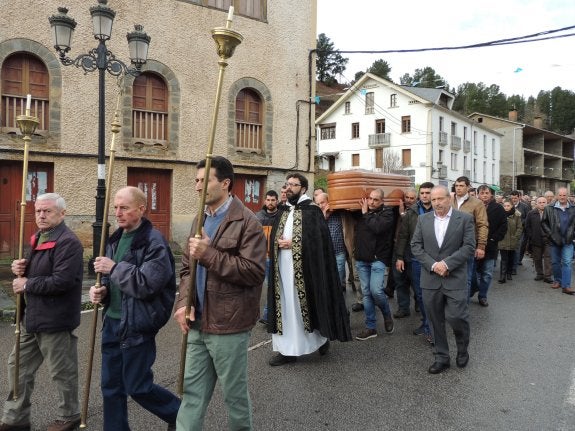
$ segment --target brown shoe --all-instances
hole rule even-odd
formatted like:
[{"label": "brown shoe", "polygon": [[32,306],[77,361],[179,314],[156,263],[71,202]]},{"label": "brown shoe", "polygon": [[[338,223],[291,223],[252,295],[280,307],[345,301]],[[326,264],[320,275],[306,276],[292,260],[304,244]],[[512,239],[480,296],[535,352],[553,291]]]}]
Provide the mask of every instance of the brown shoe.
[{"label": "brown shoe", "polygon": [[559,282],[554,281],[552,284],[551,288],[556,289],[560,288],[560,286]]},{"label": "brown shoe", "polygon": [[11,424],[0,423],[0,431],[28,431],[32,430],[30,424],[11,425]]},{"label": "brown shoe", "polygon": [[80,418],[73,420],[57,420],[48,426],[47,431],[69,431],[76,430],[80,424]]},{"label": "brown shoe", "polygon": [[575,289],[571,288],[564,288],[562,289],[563,293],[571,295],[575,294]]}]

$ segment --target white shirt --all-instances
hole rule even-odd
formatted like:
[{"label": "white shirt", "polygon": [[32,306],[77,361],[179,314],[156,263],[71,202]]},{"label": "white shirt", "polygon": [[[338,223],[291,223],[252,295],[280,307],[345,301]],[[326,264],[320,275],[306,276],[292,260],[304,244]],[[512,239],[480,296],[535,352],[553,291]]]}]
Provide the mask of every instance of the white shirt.
[{"label": "white shirt", "polygon": [[443,242],[452,212],[453,208],[451,207],[448,212],[444,217],[440,217],[434,210],[434,226],[435,234],[439,247],[441,247]]}]

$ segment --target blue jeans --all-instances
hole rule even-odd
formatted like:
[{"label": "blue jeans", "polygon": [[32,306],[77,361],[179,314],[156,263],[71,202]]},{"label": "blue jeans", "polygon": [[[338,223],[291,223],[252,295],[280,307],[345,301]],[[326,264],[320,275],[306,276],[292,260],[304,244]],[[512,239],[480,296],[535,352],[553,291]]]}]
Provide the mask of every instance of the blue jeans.
[{"label": "blue jeans", "polygon": [[362,290],[366,329],[376,329],[376,319],[375,306],[379,307],[385,318],[389,318],[391,314],[386,294],[384,292],[386,265],[380,261],[369,262],[361,261],[356,261],[356,267],[360,280]]},{"label": "blue jeans", "polygon": [[421,268],[421,264],[417,260],[413,259],[411,264],[412,270],[412,285],[414,289],[416,295],[416,299],[418,303],[420,308],[421,318],[421,326],[424,330],[426,334],[430,333],[429,321],[428,321],[422,297],[422,290],[420,280]]},{"label": "blue jeans", "polygon": [[120,344],[120,339],[118,335],[120,320],[105,317],[102,332],[102,362],[101,387],[103,398],[103,431],[129,431],[127,407],[127,397],[129,396],[144,408],[168,423],[175,423],[180,405],[180,400],[173,394],[167,390],[153,383],[153,374],[152,369],[156,356],[156,346],[154,337],[145,338],[142,343],[132,347],[122,348]]},{"label": "blue jeans", "polygon": [[476,262],[476,272],[478,283],[478,298],[487,298],[487,293],[492,281],[492,275],[495,264],[495,259],[482,259]]},{"label": "blue jeans", "polygon": [[574,252],[574,247],[572,243],[561,246],[552,245],[551,250],[552,266],[554,281],[559,282],[561,288],[569,288],[571,284],[571,274],[572,270],[571,268]]},{"label": "blue jeans", "polygon": [[335,255],[337,268],[339,277],[341,284],[342,289],[345,290],[346,284],[346,273],[345,269],[346,261],[346,254],[347,253],[343,252]]}]

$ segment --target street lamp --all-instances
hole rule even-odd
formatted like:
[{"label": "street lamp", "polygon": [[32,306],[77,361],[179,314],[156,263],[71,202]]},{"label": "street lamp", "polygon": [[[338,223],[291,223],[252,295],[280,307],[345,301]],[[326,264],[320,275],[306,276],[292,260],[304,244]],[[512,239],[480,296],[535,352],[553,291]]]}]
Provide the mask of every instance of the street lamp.
[{"label": "street lamp", "polygon": [[[93,227],[93,259],[98,255],[100,247],[100,239],[103,226],[104,203],[106,186],[105,181],[105,71],[114,76],[128,75],[137,76],[141,73],[142,64],[146,64],[150,38],[143,30],[142,25],[135,25],[135,30],[127,34],[129,52],[132,68],[115,58],[114,54],[107,49],[105,42],[111,38],[113,22],[116,12],[107,6],[107,0],[98,0],[98,5],[90,8],[90,13],[92,18],[94,38],[99,41],[98,46],[87,53],[80,55],[73,60],[66,55],[70,51],[72,36],[77,22],[67,14],[68,9],[64,7],[58,7],[58,14],[48,17],[52,28],[54,47],[59,54],[60,62],[65,66],[73,65],[83,69],[86,73],[98,70],[99,74],[98,123],[98,182],[96,192],[96,218]],[[89,270],[92,271],[93,266],[89,264]]]}]

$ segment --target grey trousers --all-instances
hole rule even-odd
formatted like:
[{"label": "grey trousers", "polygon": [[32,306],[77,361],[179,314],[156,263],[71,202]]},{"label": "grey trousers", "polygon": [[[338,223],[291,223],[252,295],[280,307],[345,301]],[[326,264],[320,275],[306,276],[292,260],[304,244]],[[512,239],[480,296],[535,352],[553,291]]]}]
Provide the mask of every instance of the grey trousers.
[{"label": "grey trousers", "polygon": [[467,351],[470,335],[467,286],[461,289],[449,290],[442,287],[439,289],[422,289],[423,302],[431,328],[434,340],[434,352],[436,361],[442,363],[450,363],[449,347],[446,330],[446,321],[452,328],[455,336],[457,347],[457,351],[462,353]]},{"label": "grey trousers", "polygon": [[20,338],[20,350],[18,398],[13,400],[12,389],[14,385],[15,355],[15,348],[11,353],[8,360],[8,379],[11,393],[4,405],[2,419],[2,423],[19,425],[30,423],[31,397],[34,387],[35,374],[41,364],[45,361],[50,377],[56,386],[58,395],[57,410],[58,419],[67,420],[72,420],[80,417],[78,390],[78,371],[77,338],[73,333],[68,331],[53,333],[36,333],[28,334],[22,324]]}]

